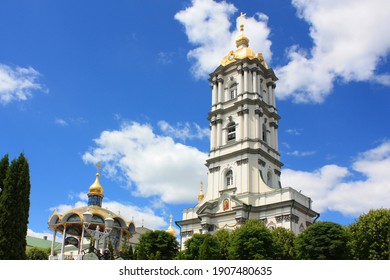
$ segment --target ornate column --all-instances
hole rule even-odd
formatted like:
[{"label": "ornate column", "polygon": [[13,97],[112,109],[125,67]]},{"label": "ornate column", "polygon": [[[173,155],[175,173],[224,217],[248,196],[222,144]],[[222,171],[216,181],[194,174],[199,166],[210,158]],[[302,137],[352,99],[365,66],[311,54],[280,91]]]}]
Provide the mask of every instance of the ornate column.
[{"label": "ornate column", "polygon": [[269,105],[274,106],[272,107],[276,108],[275,96],[274,89],[276,88],[276,84],[272,81],[268,82],[267,84],[269,95],[269,99],[268,101]]},{"label": "ornate column", "polygon": [[[259,86],[259,93],[262,99],[264,100],[263,87],[263,80],[264,79],[260,78]],[[260,77],[260,75],[258,76]]]},{"label": "ornate column", "polygon": [[248,77],[247,84],[248,84],[247,88],[248,92],[252,92],[254,91],[253,88],[253,79],[252,70],[248,68]]},{"label": "ornate column", "polygon": [[217,147],[220,147],[222,144],[222,120],[220,115],[218,115],[218,117],[216,121],[217,123]]},{"label": "ornate column", "polygon": [[248,118],[249,113],[249,109],[247,107],[244,111],[244,139],[248,139],[249,137],[249,116]]},{"label": "ornate column", "polygon": [[222,78],[218,78],[217,80],[218,84],[218,103],[224,102],[223,101],[223,80]]},{"label": "ornate column", "polygon": [[276,150],[278,150],[278,140],[277,142],[278,136],[278,125],[276,120],[272,118],[270,123],[271,131],[272,129],[271,136],[272,134],[272,139],[271,144],[272,142],[272,147]]},{"label": "ornate column", "polygon": [[239,75],[239,93],[237,93],[241,96],[240,99],[242,98],[242,95],[244,91],[244,72],[241,67],[239,71],[238,69]]},{"label": "ornate column", "polygon": [[212,120],[210,124],[210,150],[214,149],[215,147],[216,138],[215,140],[216,127],[216,124],[215,120]]},{"label": "ornate column", "polygon": [[64,256],[65,239],[66,235],[66,223],[64,224],[63,235],[62,239],[61,254],[61,258],[59,259],[64,259],[63,255]]},{"label": "ornate column", "polygon": [[84,227],[84,223],[82,223],[82,228],[81,226],[82,232],[80,240],[79,248],[78,252],[79,256],[83,247],[84,239],[84,230],[85,232]]},{"label": "ornate column", "polygon": [[218,101],[218,94],[217,81],[216,83],[215,78],[214,76],[212,83],[211,82],[212,90],[212,104],[213,110],[216,105]]},{"label": "ornate column", "polygon": [[242,70],[244,70],[244,92],[247,92],[248,90],[248,70],[250,70],[246,67]]},{"label": "ornate column", "polygon": [[258,79],[257,70],[255,69],[253,69],[252,73],[253,81],[252,83],[253,87],[252,92],[258,92]]},{"label": "ornate column", "polygon": [[262,140],[262,128],[263,128],[262,124],[262,120],[263,112],[262,108],[258,107],[255,111],[256,129],[257,129],[256,132],[257,132],[256,137],[257,140]]},{"label": "ornate column", "polygon": [[50,257],[54,256],[54,251],[55,247],[56,235],[57,231],[58,230],[54,229],[53,237],[52,239],[52,243]]}]

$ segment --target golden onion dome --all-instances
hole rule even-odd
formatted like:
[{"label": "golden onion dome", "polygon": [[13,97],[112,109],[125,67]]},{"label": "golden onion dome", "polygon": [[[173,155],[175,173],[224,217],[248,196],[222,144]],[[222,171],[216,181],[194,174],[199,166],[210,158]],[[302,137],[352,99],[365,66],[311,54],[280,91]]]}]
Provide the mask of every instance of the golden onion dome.
[{"label": "golden onion dome", "polygon": [[227,56],[226,56],[221,60],[220,65],[225,66],[233,62],[247,58],[251,60],[256,58],[260,60],[261,64],[268,70],[268,66],[265,62],[261,53],[256,54],[249,46],[249,40],[246,36],[244,32],[244,22],[245,14],[241,13],[241,14],[238,19],[239,21],[240,31],[239,35],[236,40],[236,45],[237,49],[234,51],[230,51]]},{"label": "golden onion dome", "polygon": [[94,182],[89,188],[89,192],[88,196],[93,195],[103,196],[103,188],[100,183],[99,178],[100,174],[98,173],[96,173],[96,178]]},{"label": "golden onion dome", "polygon": [[166,231],[168,233],[174,236],[176,235],[176,233],[172,226],[172,219],[173,217],[171,213],[170,216],[170,225]]},{"label": "golden onion dome", "polygon": [[198,203],[199,203],[203,200],[204,196],[203,189],[203,183],[204,182],[200,181],[200,191],[198,197]]}]

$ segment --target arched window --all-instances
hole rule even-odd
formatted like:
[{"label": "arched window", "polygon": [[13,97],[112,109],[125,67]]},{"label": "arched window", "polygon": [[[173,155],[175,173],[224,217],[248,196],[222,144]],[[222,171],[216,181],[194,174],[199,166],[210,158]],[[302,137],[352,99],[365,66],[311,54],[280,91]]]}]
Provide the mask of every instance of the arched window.
[{"label": "arched window", "polygon": [[236,138],[236,126],[234,122],[232,122],[228,124],[227,129],[227,141],[234,141]]},{"label": "arched window", "polygon": [[226,173],[225,178],[226,176],[226,187],[229,187],[233,185],[233,174],[232,170],[230,170]]}]

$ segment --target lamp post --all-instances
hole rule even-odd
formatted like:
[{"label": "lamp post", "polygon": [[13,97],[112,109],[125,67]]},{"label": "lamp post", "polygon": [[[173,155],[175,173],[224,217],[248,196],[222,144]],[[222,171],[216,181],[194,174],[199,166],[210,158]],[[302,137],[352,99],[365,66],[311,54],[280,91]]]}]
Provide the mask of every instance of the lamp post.
[{"label": "lamp post", "polygon": [[113,228],[114,220],[113,218],[109,217],[108,217],[104,220],[105,222],[105,227],[104,231],[100,231],[100,226],[98,225],[97,224],[96,229],[89,229],[89,226],[93,223],[91,223],[93,215],[89,210],[88,208],[87,211],[82,214],[83,216],[83,227],[81,239],[81,243],[80,247],[82,247],[82,245],[84,237],[84,230],[92,237],[95,239],[95,246],[96,250],[98,250],[99,240],[103,238],[103,239],[110,235],[111,232]]}]

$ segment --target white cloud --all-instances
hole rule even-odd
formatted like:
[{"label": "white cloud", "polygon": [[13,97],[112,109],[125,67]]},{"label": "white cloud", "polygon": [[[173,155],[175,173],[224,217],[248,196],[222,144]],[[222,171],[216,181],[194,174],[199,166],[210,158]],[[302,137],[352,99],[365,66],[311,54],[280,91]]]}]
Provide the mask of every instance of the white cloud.
[{"label": "white cloud", "polygon": [[311,156],[315,154],[317,152],[313,151],[301,151],[295,150],[291,152],[287,152],[286,154],[290,156],[294,156],[301,157]]},{"label": "white cloud", "polygon": [[[29,236],[43,239],[45,236],[48,240],[52,240],[53,234],[53,232],[48,232],[50,231],[44,232],[36,232],[29,228],[28,228],[27,232],[27,236]],[[62,240],[58,239],[55,241],[59,242]]]},{"label": "white cloud", "polygon": [[173,56],[176,54],[173,52],[164,52],[162,51],[158,53],[157,59],[158,63],[163,64],[161,65],[166,65],[174,63],[173,62]]},{"label": "white cloud", "polygon": [[171,125],[165,121],[160,121],[159,120],[158,125],[160,129],[164,134],[173,138],[179,139],[184,141],[188,139],[202,139],[206,137],[209,137],[210,132],[210,128],[201,128],[198,124],[194,123],[191,126],[191,124],[187,122],[183,124],[181,123],[177,123],[175,127]]},{"label": "white cloud", "polygon": [[[211,0],[192,0],[191,6],[179,12],[175,15],[175,19],[184,25],[186,34],[190,43],[197,47],[189,51],[188,58],[195,61],[191,70],[194,76],[198,78],[204,78],[218,67],[220,61],[230,50],[235,49],[235,40],[238,34],[238,27],[231,31],[231,16],[238,11],[235,6],[224,1],[218,2]],[[262,51],[267,62],[271,61],[272,54],[270,49],[271,41],[267,39],[269,35],[270,31],[267,25],[268,17],[264,14],[258,13],[251,17],[247,18],[245,24],[245,33],[250,41],[250,45],[255,52]]]},{"label": "white cloud", "polygon": [[122,126],[120,130],[110,131],[103,131],[99,138],[95,139],[96,146],[82,156],[85,163],[94,163],[101,162],[104,167],[104,173],[114,179],[121,180],[135,187],[134,195],[145,197],[149,197],[158,196],[163,202],[170,203],[174,203],[195,202],[199,189],[199,180],[205,181],[206,177],[207,171],[204,165],[207,155],[193,147],[188,146],[175,142],[171,137],[156,135],[149,125],[133,122]]},{"label": "white cloud", "polygon": [[297,136],[301,135],[302,131],[302,129],[290,128],[292,129],[286,129],[285,132],[291,135]]},{"label": "white cloud", "polygon": [[371,209],[375,209],[389,206],[390,196],[390,141],[385,141],[380,145],[359,155],[350,168],[343,167],[335,165],[327,165],[311,172],[286,169],[282,171],[282,182],[284,186],[290,186],[302,191],[302,192],[313,199],[313,209],[320,212],[328,210],[338,211],[346,215],[358,215]]},{"label": "white cloud", "polygon": [[292,4],[297,8],[298,16],[308,22],[310,26],[310,36],[313,41],[313,47],[310,51],[304,50],[297,46],[291,47],[288,51],[289,63],[275,70],[279,80],[277,94],[280,99],[291,98],[296,102],[304,102],[322,103],[330,93],[336,80],[341,80],[345,82],[356,81],[367,81],[379,83],[385,85],[390,85],[390,73],[376,73],[377,68],[386,58],[390,50],[390,37],[385,35],[390,24],[390,3],[386,0],[374,0],[370,1],[364,0],[328,1],[316,0],[292,0]]},{"label": "white cloud", "polygon": [[55,123],[61,126],[68,126],[68,124],[65,120],[61,118],[57,118],[55,121]]},{"label": "white cloud", "polygon": [[24,101],[32,97],[32,91],[37,90],[46,91],[43,85],[39,84],[38,79],[40,77],[40,73],[31,67],[26,68],[15,66],[17,67],[11,67],[4,64],[0,64],[0,103],[4,105],[14,101]]}]

